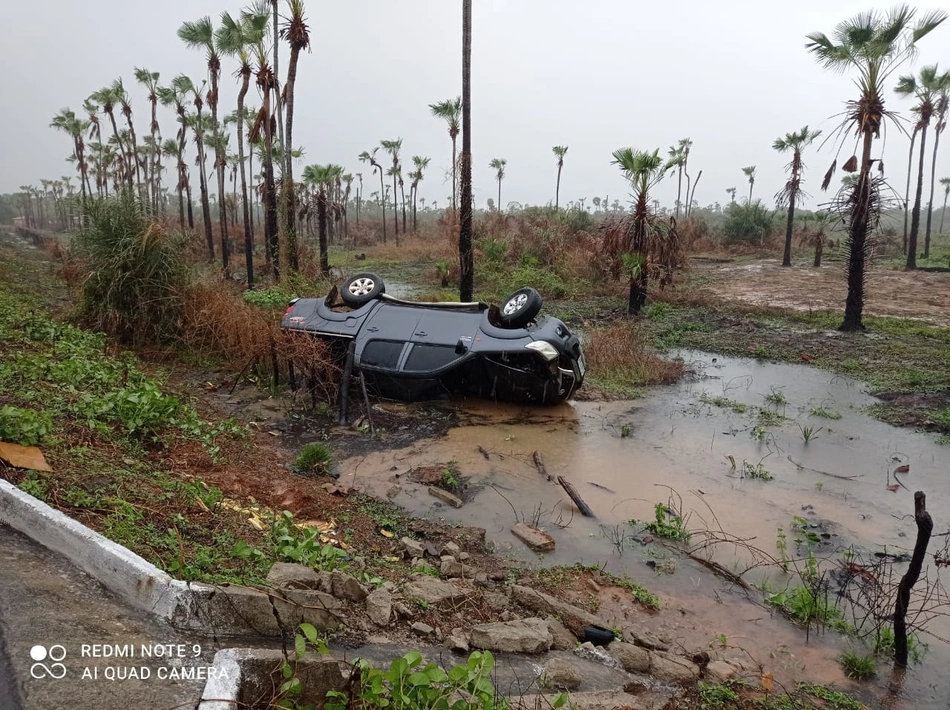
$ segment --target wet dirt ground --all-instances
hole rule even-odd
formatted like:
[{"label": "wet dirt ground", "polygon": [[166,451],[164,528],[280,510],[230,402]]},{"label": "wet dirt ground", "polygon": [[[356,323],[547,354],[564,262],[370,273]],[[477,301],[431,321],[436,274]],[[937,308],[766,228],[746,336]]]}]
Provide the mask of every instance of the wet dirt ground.
[{"label": "wet dirt ground", "polygon": [[[842,310],[847,293],[845,265],[842,261],[830,261],[820,268],[797,266],[782,268],[779,260],[768,259],[751,262],[723,263],[694,262],[692,268],[695,276],[701,277],[707,284],[701,289],[722,300],[761,306],[780,307],[798,310]],[[865,291],[866,300],[865,313],[871,315],[913,318],[944,326],[950,325],[950,273],[916,271],[910,272],[879,266],[870,266]]]},{"label": "wet dirt ground", "polygon": [[[657,390],[636,402],[576,403],[552,409],[526,408],[468,401],[453,407],[460,424],[441,438],[421,440],[410,446],[354,456],[343,463],[341,482],[392,499],[413,512],[486,528],[497,550],[522,560],[536,559],[508,532],[517,519],[537,523],[555,538],[558,548],[542,562],[599,564],[615,574],[625,574],[661,596],[665,611],[655,618],[643,612],[625,611],[629,620],[640,619],[684,647],[709,646],[724,637],[775,672],[783,683],[803,679],[859,689],[844,678],[836,659],[851,643],[830,631],[806,642],[805,633],[762,604],[759,592],[748,593],[625,523],[628,519],[652,520],[657,502],[676,510],[694,534],[690,544],[696,554],[740,573],[753,585],[770,584],[775,590],[801,583],[774,564],[761,565],[762,557],[778,558],[776,543],[779,527],[787,532],[791,557],[796,524],[815,534],[814,554],[829,570],[843,560],[841,550],[854,547],[863,560],[882,552],[908,554],[915,536],[912,490],[924,490],[930,499],[938,534],[948,529],[939,507],[950,495],[946,450],[928,436],[892,427],[868,417],[864,409],[875,402],[859,384],[817,369],[684,353],[701,375],[692,381]],[[905,683],[901,703],[908,707],[946,707],[950,689],[941,675],[950,658],[950,622],[940,615],[927,625],[929,652]],[[441,505],[408,475],[414,467],[452,464],[467,481],[467,502],[459,511]],[[549,475],[567,477],[594,511],[597,519],[582,518],[558,484],[541,476],[533,460],[534,451],[540,451]],[[774,479],[765,482],[742,474],[762,465]],[[821,408],[842,418],[825,420],[812,413]],[[937,583],[940,569],[930,567],[927,580]],[[907,565],[894,565],[895,583]],[[761,420],[762,409],[773,413],[771,422]],[[894,476],[894,469],[904,464],[910,471]],[[945,539],[933,538],[931,554]],[[812,429],[809,442],[803,441],[806,426]],[[743,539],[741,546],[722,541]]]}]

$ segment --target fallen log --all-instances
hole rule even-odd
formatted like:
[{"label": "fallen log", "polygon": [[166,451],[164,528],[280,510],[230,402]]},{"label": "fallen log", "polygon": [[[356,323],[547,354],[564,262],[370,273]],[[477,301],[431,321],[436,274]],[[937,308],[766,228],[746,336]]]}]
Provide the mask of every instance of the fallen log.
[{"label": "fallen log", "polygon": [[540,474],[548,480],[553,480],[551,476],[547,472],[543,459],[539,451],[534,451],[532,455],[533,460]]},{"label": "fallen log", "polygon": [[566,492],[576,505],[582,514],[586,517],[594,518],[596,517],[590,508],[578,493],[573,485],[561,476],[557,476],[557,481]]},{"label": "fallen log", "polygon": [[906,668],[908,660],[908,643],[906,625],[906,615],[909,604],[911,590],[918,580],[921,572],[924,559],[933,528],[933,521],[926,509],[926,495],[921,491],[916,491],[914,495],[915,511],[914,516],[917,527],[917,537],[910,564],[899,584],[895,608],[893,628],[894,632],[895,668]]}]

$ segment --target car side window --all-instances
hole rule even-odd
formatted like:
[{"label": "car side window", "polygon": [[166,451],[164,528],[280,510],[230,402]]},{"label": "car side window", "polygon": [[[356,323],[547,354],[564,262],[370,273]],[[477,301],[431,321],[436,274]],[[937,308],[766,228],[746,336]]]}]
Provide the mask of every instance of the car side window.
[{"label": "car side window", "polygon": [[397,368],[400,356],[404,346],[404,342],[378,340],[374,340],[367,343],[363,351],[361,358],[361,365],[393,370]]},{"label": "car side window", "polygon": [[449,364],[458,357],[454,348],[450,346],[423,344],[414,344],[404,367],[404,371],[426,371],[439,369]]}]

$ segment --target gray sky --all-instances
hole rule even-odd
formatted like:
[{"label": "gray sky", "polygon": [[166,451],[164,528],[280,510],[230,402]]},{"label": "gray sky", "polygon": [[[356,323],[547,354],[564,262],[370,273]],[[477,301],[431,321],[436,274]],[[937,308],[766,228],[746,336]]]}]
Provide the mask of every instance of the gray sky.
[{"label": "gray sky", "polygon": [[[700,204],[729,201],[724,189],[737,185],[739,196],[749,194],[741,166],[758,165],[755,194],[769,202],[783,183],[786,158],[771,149],[773,139],[806,125],[830,132],[844,101],[855,94],[850,78],[822,71],[804,47],[808,31],[831,32],[837,22],[875,6],[871,0],[800,0],[792,6],[758,0],[636,2],[623,0],[474,0],[473,55],[473,148],[476,197],[480,205],[497,190],[489,160],[499,156],[508,160],[502,200],[542,204],[553,200],[556,166],[552,145],[568,144],[561,186],[561,203],[581,197],[628,198],[624,179],[610,160],[616,147],[663,150],[687,135],[692,139],[691,172],[704,171],[695,197]],[[296,92],[295,141],[307,150],[299,165],[332,162],[363,173],[367,195],[373,186],[371,170],[355,157],[385,139],[403,137],[403,162],[418,154],[433,158],[419,195],[444,204],[451,188],[443,175],[450,164],[450,142],[443,123],[429,115],[428,104],[460,94],[460,2],[456,0],[306,0],[313,49],[301,58]],[[64,106],[80,112],[84,97],[121,76],[133,99],[137,134],[147,133],[149,111],[144,89],[133,81],[134,66],[161,72],[163,83],[182,71],[199,80],[206,75],[202,53],[184,48],[175,33],[181,22],[209,15],[216,21],[224,9],[236,14],[245,3],[222,0],[86,0],[7,3],[1,36],[4,71],[0,73],[0,107],[6,128],[0,134],[0,193],[75,172],[63,159],[72,150],[68,136],[48,128],[51,117]],[[950,22],[922,40],[916,64],[902,67],[900,74],[937,62],[950,69]],[[891,129],[883,150],[887,176],[902,193],[906,173],[908,139]],[[806,152],[806,190],[815,196],[806,207],[824,199],[817,188],[834,152],[830,142],[820,152]],[[221,106],[231,111],[239,86],[229,78],[237,64],[225,59]],[[655,196],[668,205],[675,199],[675,179],[665,179]],[[888,94],[887,107],[907,115],[910,102]],[[170,113],[160,115],[163,135],[172,137],[177,127]],[[949,146],[938,159],[938,178],[950,174]],[[252,88],[248,101],[260,103]],[[940,6],[929,1],[919,11]]]}]

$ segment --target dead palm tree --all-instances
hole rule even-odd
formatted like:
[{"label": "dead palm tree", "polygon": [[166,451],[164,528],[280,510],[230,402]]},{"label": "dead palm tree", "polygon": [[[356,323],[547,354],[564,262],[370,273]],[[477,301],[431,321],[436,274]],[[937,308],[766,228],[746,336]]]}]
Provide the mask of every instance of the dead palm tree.
[{"label": "dead palm tree", "polygon": [[732,187],[726,189],[727,194],[729,194],[731,198],[731,203],[734,204],[735,202],[735,197],[737,188],[736,187]]},{"label": "dead palm tree", "polygon": [[498,198],[497,209],[501,212],[501,188],[502,182],[505,176],[505,168],[507,163],[506,159],[495,158],[490,161],[489,167],[495,170],[495,176],[497,183],[497,192]]},{"label": "dead palm tree", "polygon": [[[239,59],[237,74],[241,79],[241,86],[237,99],[237,109],[224,120],[225,124],[236,123],[238,143],[238,161],[240,172],[245,260],[248,288],[253,288],[254,280],[253,253],[254,246],[253,221],[245,167],[245,136],[246,128],[253,120],[253,114],[249,114],[245,106],[245,100],[253,71],[250,61],[252,48],[263,41],[269,18],[267,14],[260,12],[243,12],[238,21],[227,12],[221,14],[221,23],[215,34],[215,42],[221,54]],[[253,150],[249,150],[248,154],[253,155]]]},{"label": "dead palm tree", "polygon": [[895,92],[901,96],[914,96],[917,101],[912,110],[917,116],[915,127],[920,136],[920,154],[914,205],[911,214],[911,223],[907,249],[906,269],[911,270],[916,268],[917,249],[920,225],[921,205],[924,177],[924,167],[927,132],[935,112],[937,102],[942,88],[950,84],[950,73],[940,74],[937,65],[930,65],[922,68],[917,79],[912,74],[899,77]]},{"label": "dead palm tree", "polygon": [[[858,72],[859,98],[848,102],[844,121],[839,130],[844,136],[852,130],[863,142],[859,169],[856,155],[850,160],[859,170],[857,185],[848,192],[840,208],[848,230],[848,293],[841,331],[863,330],[864,282],[869,233],[876,223],[880,206],[880,186],[871,176],[873,140],[880,136],[881,128],[887,114],[884,107],[884,83],[898,66],[915,55],[917,42],[945,20],[947,15],[940,11],[926,13],[917,23],[911,23],[916,12],[906,6],[900,6],[883,15],[873,11],[859,14],[839,24],[830,37],[822,33],[811,33],[806,47],[823,67],[832,71],[841,72],[851,69]],[[834,170],[834,163],[823,181],[823,190],[830,183]],[[903,661],[906,666],[906,647]]]},{"label": "dead palm tree", "polygon": [[785,245],[782,266],[791,267],[791,247],[796,199],[800,192],[801,176],[804,165],[801,158],[802,150],[809,145],[820,135],[821,131],[810,131],[806,125],[800,131],[786,134],[784,138],[777,138],[773,143],[773,149],[781,153],[792,152],[792,159],[787,167],[790,171],[790,176],[785,186],[776,196],[777,201],[780,206],[787,203],[788,209]]},{"label": "dead palm tree", "polygon": [[434,104],[430,104],[429,108],[433,116],[445,120],[448,128],[448,132],[452,143],[452,211],[456,211],[456,197],[458,188],[457,175],[457,138],[459,134],[462,106],[461,96],[454,99],[448,99]]},{"label": "dead palm tree", "polygon": [[[358,159],[371,165],[374,171],[379,173],[381,190],[379,194],[382,198],[384,194],[384,181],[383,177],[384,173],[382,166],[375,160],[375,156],[379,148],[378,147],[369,152],[365,151],[360,154]],[[382,206],[383,243],[386,244],[386,228],[385,205],[385,199],[382,199]]]},{"label": "dead palm tree", "polygon": [[943,207],[941,215],[940,229],[939,230],[942,235],[943,232],[944,218],[946,214],[948,197],[950,197],[950,177],[944,177],[940,179],[939,183],[945,187],[944,192],[945,194],[943,203]]},{"label": "dead palm tree", "polygon": [[559,211],[559,191],[562,167],[563,169],[564,156],[568,150],[568,146],[553,146],[552,150],[557,159],[557,175],[556,188],[555,211]]},{"label": "dead palm tree", "polygon": [[748,204],[752,205],[752,197],[755,179],[756,166],[748,166],[741,169],[743,173],[747,178],[750,186],[749,193]]},{"label": "dead palm tree", "polygon": [[143,68],[134,68],[135,79],[147,89],[151,110],[150,132],[151,136],[149,161],[146,175],[150,193],[152,208],[156,214],[159,210],[159,197],[161,193],[161,138],[160,129],[157,117],[158,94],[160,74]]},{"label": "dead palm tree", "polygon": [[947,127],[948,110],[950,106],[950,71],[943,74],[940,92],[935,105],[936,124],[934,131],[934,147],[932,153],[930,184],[930,192],[927,210],[927,221],[926,225],[924,259],[930,259],[931,233],[934,195],[936,182],[936,166],[940,137]]},{"label": "dead palm tree", "polygon": [[462,150],[461,159],[459,248],[460,256],[460,302],[469,302],[473,299],[474,281],[473,212],[472,185],[471,120],[471,53],[472,31],[472,0],[462,0]]}]

